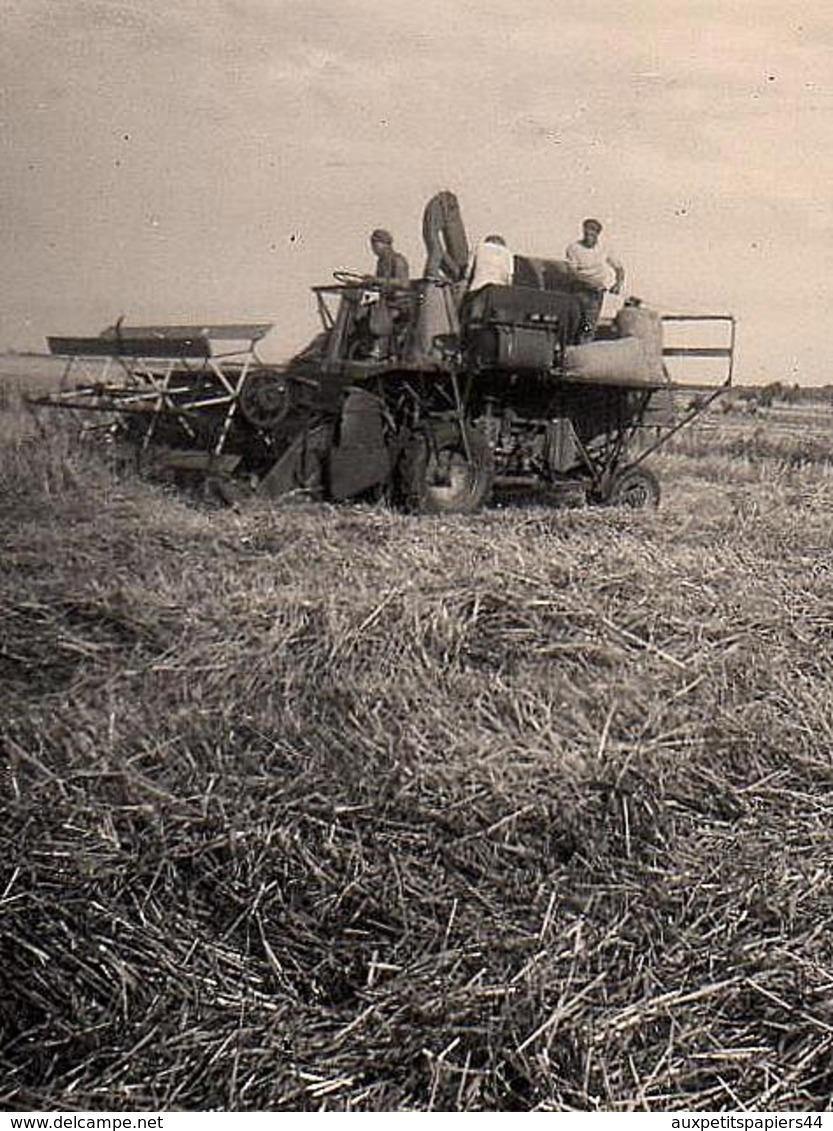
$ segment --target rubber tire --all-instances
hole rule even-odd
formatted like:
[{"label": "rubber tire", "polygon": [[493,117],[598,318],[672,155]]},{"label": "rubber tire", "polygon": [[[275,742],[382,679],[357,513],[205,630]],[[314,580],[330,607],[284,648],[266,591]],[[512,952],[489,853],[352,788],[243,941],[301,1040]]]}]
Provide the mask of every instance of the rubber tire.
[{"label": "rubber tire", "polygon": [[661,493],[659,481],[650,468],[638,467],[624,472],[613,480],[606,497],[605,504],[613,506],[627,506],[633,509],[656,508],[659,504]]},{"label": "rubber tire", "polygon": [[[476,428],[468,426],[466,434],[472,462],[467,461],[460,426],[453,422],[444,422],[433,426],[431,433],[421,432],[416,434],[406,448],[400,467],[401,494],[407,510],[424,514],[467,514],[476,512],[485,504],[491,492],[494,475],[493,455],[486,436]],[[452,461],[451,486],[442,486],[432,482],[438,453],[448,452]]]}]

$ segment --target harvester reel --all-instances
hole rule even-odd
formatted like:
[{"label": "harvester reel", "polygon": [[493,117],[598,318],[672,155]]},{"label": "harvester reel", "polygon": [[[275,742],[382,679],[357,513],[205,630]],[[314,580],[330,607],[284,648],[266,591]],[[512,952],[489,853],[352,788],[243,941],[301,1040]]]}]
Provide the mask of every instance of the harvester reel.
[{"label": "harvester reel", "polygon": [[286,416],[291,406],[292,399],[291,388],[286,380],[282,375],[264,371],[260,372],[255,371],[247,376],[239,395],[239,409],[247,421],[255,427],[266,430],[275,428]]}]

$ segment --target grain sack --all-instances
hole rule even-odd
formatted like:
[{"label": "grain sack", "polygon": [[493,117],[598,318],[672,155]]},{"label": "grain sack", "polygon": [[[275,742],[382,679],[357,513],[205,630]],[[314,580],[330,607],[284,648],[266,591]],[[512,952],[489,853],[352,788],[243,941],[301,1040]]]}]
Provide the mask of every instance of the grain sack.
[{"label": "grain sack", "polygon": [[607,341],[596,341],[568,347],[564,350],[564,374],[571,378],[603,383],[642,384],[652,384],[651,372],[643,342],[635,337],[624,337]]},{"label": "grain sack", "polygon": [[661,315],[657,311],[643,305],[637,306],[625,305],[613,320],[620,338],[635,337],[643,343],[651,381],[662,381],[664,377],[663,356],[663,332]]}]

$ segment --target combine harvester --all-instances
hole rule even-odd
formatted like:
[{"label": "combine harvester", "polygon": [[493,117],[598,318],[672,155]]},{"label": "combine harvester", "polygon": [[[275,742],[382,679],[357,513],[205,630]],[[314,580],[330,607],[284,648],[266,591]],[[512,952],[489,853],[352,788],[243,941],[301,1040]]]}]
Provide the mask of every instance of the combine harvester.
[{"label": "combine harvester", "polygon": [[[661,315],[630,299],[612,320],[601,320],[592,341],[584,342],[577,316],[579,283],[562,261],[515,257],[514,286],[489,286],[465,298],[467,240],[453,193],[440,193],[426,207],[424,229],[428,255],[424,277],[406,284],[340,271],[331,283],[313,288],[323,329],[307,348],[285,365],[266,364],[258,357],[258,345],[272,325],[116,326],[93,338],[49,337],[50,352],[67,360],[60,391],[31,399],[37,404],[105,414],[117,440],[141,469],[185,480],[198,476],[228,498],[252,493],[343,500],[384,495],[414,512],[473,512],[497,490],[530,489],[556,499],[566,491],[600,504],[657,505],[661,491],[646,459],[732,382],[735,324],[731,315]],[[656,416],[657,402],[669,402],[671,385],[664,358],[710,358],[721,366],[720,382],[709,397],[679,417]],[[720,344],[663,345],[667,324],[718,331]],[[384,311],[385,337],[374,333],[373,309]]]}]

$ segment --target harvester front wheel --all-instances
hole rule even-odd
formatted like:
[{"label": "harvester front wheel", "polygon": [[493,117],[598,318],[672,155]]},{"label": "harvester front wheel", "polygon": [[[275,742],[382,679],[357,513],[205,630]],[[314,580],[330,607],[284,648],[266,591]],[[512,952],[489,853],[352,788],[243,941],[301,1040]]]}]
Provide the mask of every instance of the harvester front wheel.
[{"label": "harvester front wheel", "polygon": [[635,509],[656,508],[659,504],[661,492],[658,479],[648,468],[638,467],[626,471],[615,477],[604,501],[609,505],[627,506]]},{"label": "harvester front wheel", "polygon": [[464,434],[460,425],[454,422],[444,422],[414,435],[403,456],[400,479],[404,501],[408,509],[421,513],[445,514],[452,513],[474,513],[485,503],[491,491],[494,473],[492,453],[485,435],[475,427],[467,427]]}]

